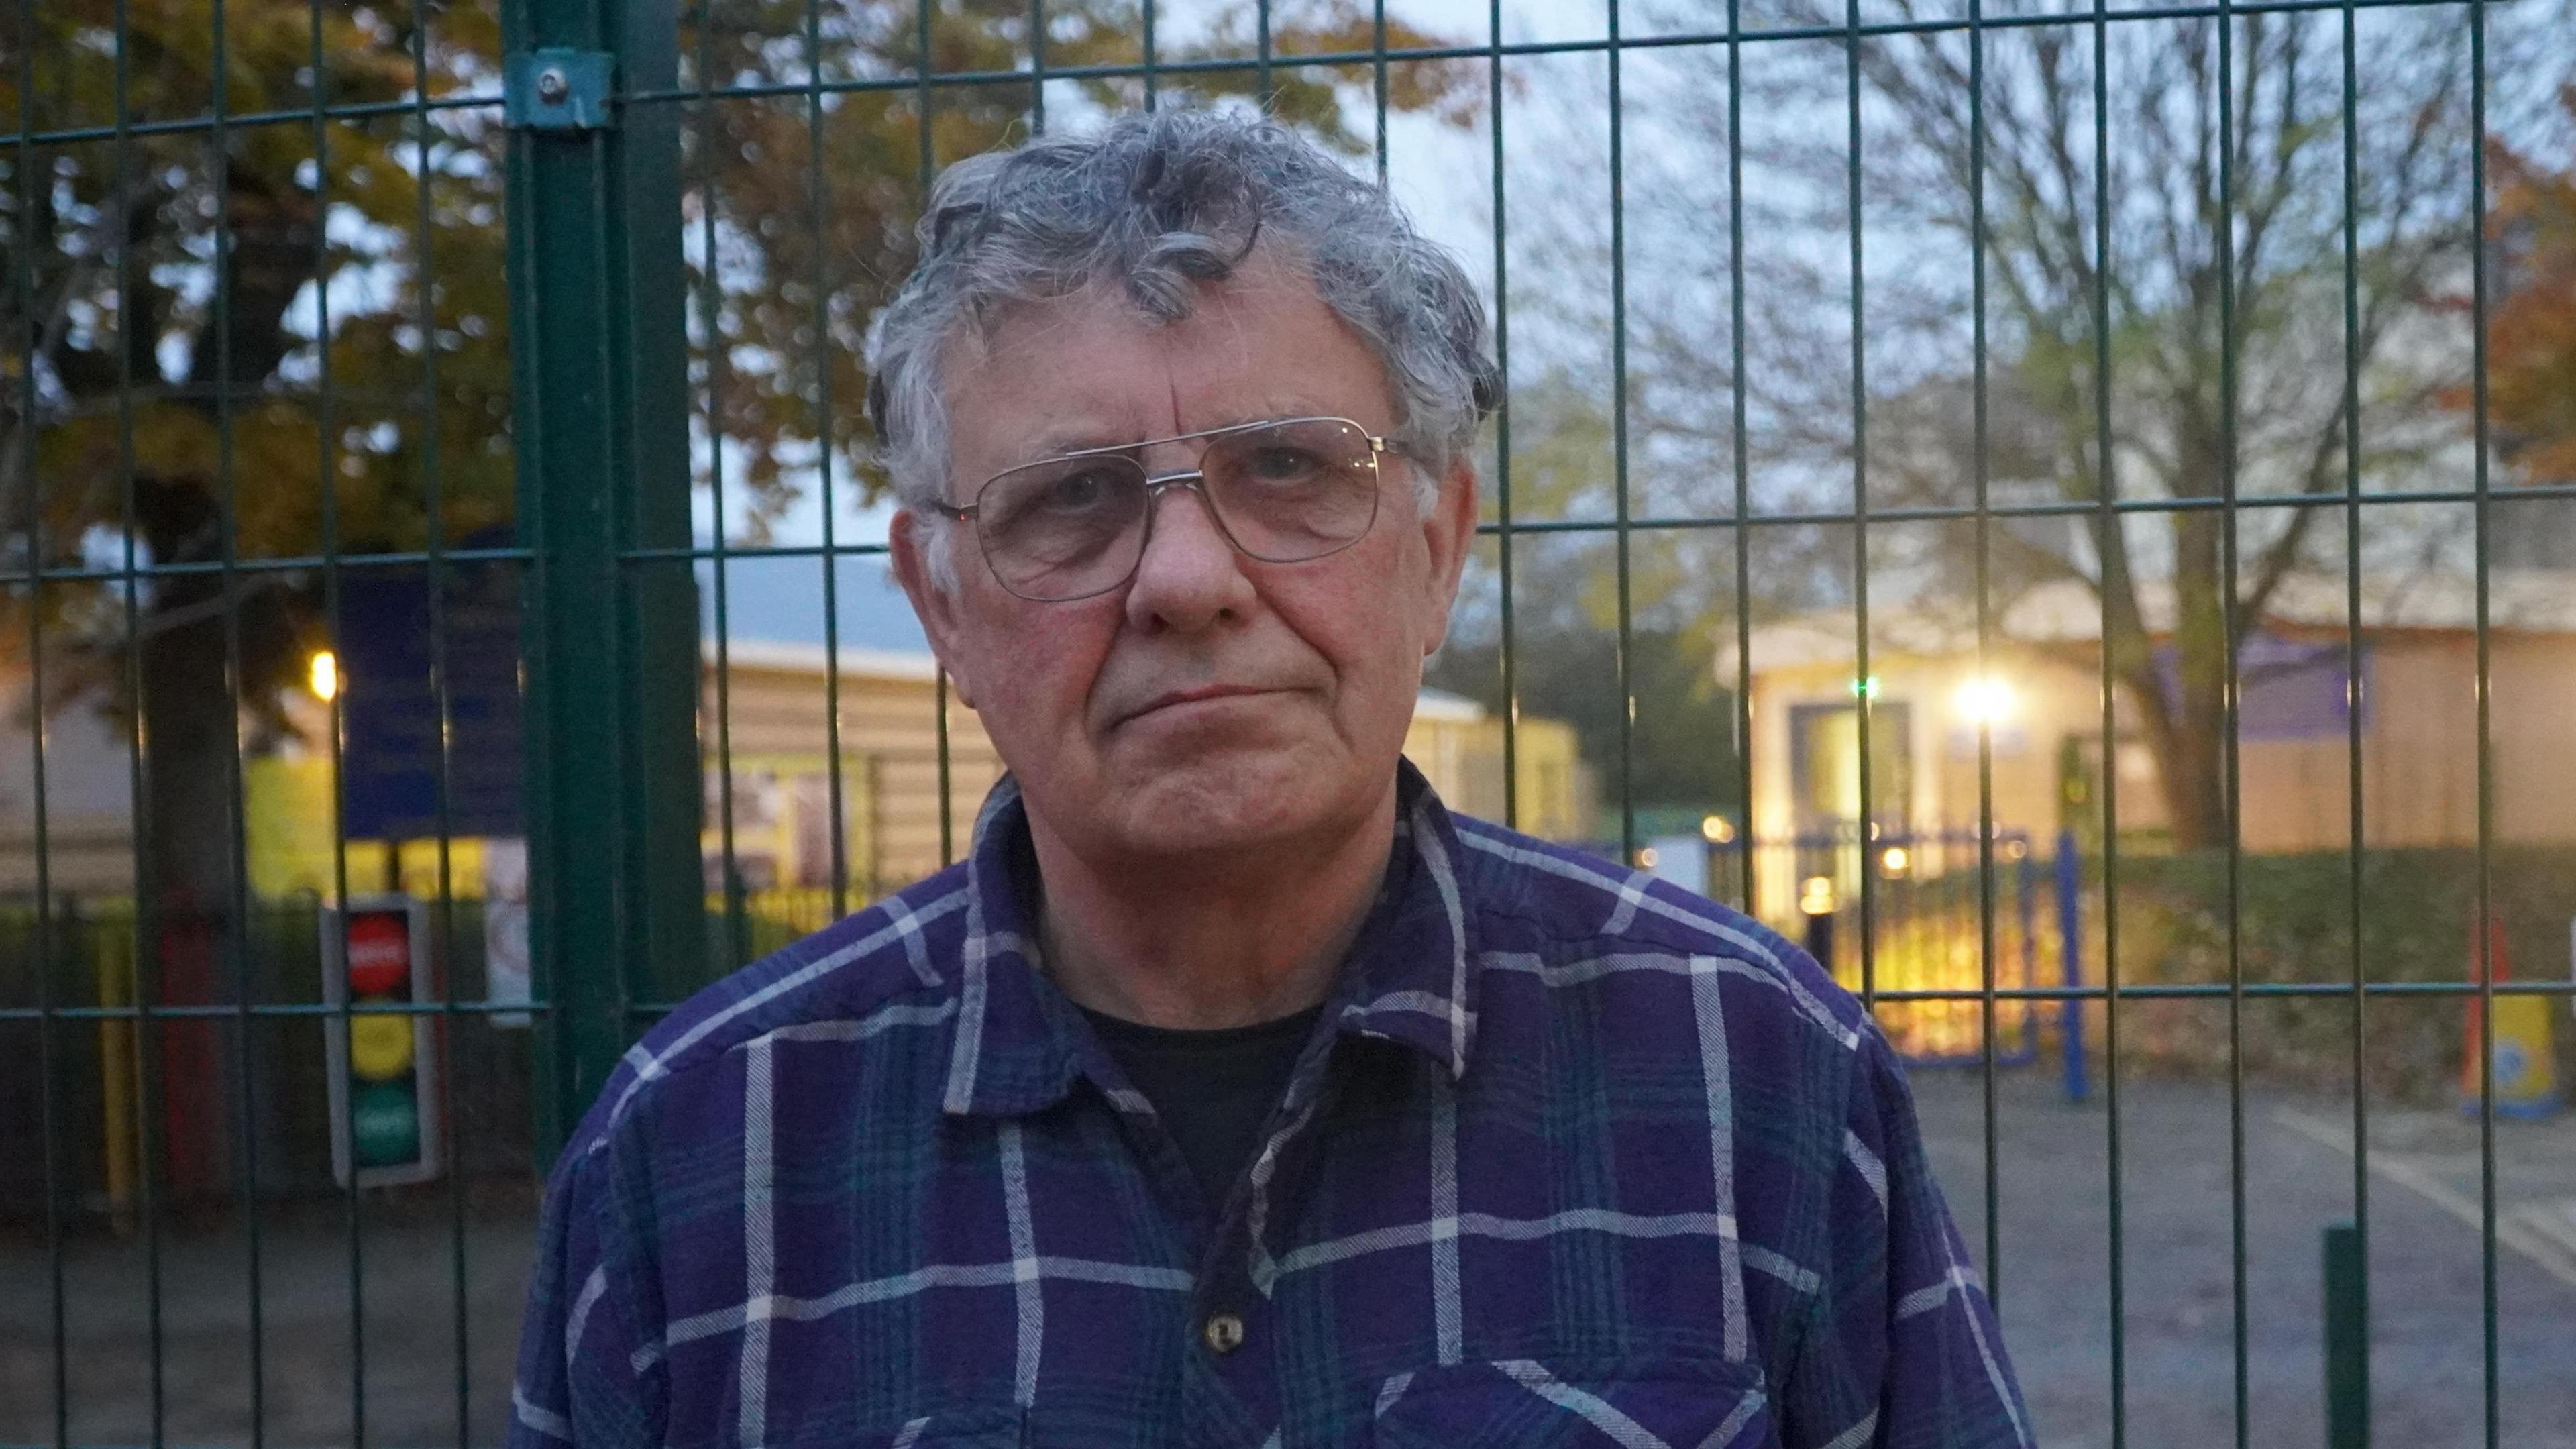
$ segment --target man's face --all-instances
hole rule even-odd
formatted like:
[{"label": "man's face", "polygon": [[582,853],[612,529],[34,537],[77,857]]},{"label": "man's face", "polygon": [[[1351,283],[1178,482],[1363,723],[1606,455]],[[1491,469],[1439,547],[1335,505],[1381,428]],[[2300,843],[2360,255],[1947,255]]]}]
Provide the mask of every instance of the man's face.
[{"label": "man's face", "polygon": [[[1472,470],[1453,464],[1428,515],[1415,504],[1416,462],[1382,454],[1378,515],[1356,545],[1318,560],[1281,564],[1255,561],[1232,548],[1197,493],[1172,489],[1158,499],[1149,545],[1127,585],[1091,599],[1043,604],[1014,597],[996,582],[967,523],[952,524],[956,589],[942,593],[929,577],[930,521],[904,514],[895,523],[895,566],[943,661],[1020,783],[1036,824],[1088,859],[1111,861],[1289,845],[1361,827],[1386,804],[1426,655],[1442,640],[1474,514]],[[985,343],[952,343],[941,370],[953,441],[949,498],[963,505],[993,473],[1046,456],[1269,419],[1339,415],[1383,436],[1397,423],[1384,368],[1301,277],[1258,259],[1225,284],[1203,288],[1193,315],[1177,324],[1151,325],[1118,295],[1097,288],[1007,315]],[[1196,468],[1200,441],[1159,444],[1141,459],[1154,474]]]}]

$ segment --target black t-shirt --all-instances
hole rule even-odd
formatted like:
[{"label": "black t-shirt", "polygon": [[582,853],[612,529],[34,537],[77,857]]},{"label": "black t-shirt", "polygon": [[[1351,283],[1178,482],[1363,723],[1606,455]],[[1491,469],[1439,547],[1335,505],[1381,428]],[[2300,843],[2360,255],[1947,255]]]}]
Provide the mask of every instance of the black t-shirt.
[{"label": "black t-shirt", "polygon": [[1153,1027],[1085,1010],[1101,1041],[1135,1087],[1149,1101],[1182,1152],[1212,1208],[1222,1204],[1258,1149],[1260,1131],[1285,1091],[1297,1059],[1322,1009],[1318,1006],[1291,1016],[1238,1028],[1198,1030]]}]

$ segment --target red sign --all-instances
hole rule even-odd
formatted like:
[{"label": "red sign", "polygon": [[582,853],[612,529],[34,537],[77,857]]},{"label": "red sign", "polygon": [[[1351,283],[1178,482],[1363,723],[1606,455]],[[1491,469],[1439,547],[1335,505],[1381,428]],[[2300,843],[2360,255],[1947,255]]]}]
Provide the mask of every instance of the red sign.
[{"label": "red sign", "polygon": [[347,966],[350,989],[358,998],[403,995],[411,973],[409,919],[404,912],[381,911],[377,912],[353,912],[347,928]]}]

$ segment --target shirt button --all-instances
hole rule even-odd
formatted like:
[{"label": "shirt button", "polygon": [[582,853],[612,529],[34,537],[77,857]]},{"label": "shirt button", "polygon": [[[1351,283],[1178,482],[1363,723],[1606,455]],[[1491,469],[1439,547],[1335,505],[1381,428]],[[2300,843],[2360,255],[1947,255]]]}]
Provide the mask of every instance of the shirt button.
[{"label": "shirt button", "polygon": [[1228,1355],[1241,1347],[1245,1338],[1245,1324],[1239,1316],[1231,1312],[1220,1312],[1209,1317],[1203,1326],[1202,1339],[1208,1349],[1218,1355]]}]

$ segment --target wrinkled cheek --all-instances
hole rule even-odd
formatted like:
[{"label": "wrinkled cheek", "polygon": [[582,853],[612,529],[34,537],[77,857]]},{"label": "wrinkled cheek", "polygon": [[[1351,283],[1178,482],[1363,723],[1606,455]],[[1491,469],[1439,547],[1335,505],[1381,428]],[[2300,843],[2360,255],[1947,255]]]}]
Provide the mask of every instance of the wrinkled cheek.
[{"label": "wrinkled cheek", "polygon": [[[983,711],[986,730],[1007,753],[1023,756],[1057,754],[1077,744],[1080,738],[1080,696],[1061,701],[1045,681],[1024,676],[1017,678],[1004,677],[994,692],[991,704]],[[1014,764],[1024,770],[1036,767],[1037,760],[1025,757]]]},{"label": "wrinkled cheek", "polygon": [[1061,775],[1090,749],[1085,722],[1091,685],[1097,670],[1079,662],[1081,657],[1050,653],[1041,644],[996,652],[987,663],[988,679],[979,710],[986,730],[1013,770],[1025,777],[1038,771]]},{"label": "wrinkled cheek", "polygon": [[1416,650],[1415,640],[1408,638],[1390,639],[1387,656],[1378,662],[1367,704],[1374,716],[1400,740],[1413,717],[1421,687],[1423,660]]}]

